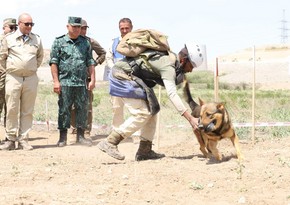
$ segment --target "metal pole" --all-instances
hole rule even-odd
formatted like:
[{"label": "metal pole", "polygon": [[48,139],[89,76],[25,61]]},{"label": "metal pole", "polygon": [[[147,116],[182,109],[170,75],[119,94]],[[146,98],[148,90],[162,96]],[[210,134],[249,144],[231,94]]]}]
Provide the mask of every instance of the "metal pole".
[{"label": "metal pole", "polygon": [[216,58],[216,65],[214,75],[214,88],[215,96],[214,94],[215,98],[215,102],[218,102],[218,88],[219,90],[218,85],[218,58]]},{"label": "metal pole", "polygon": [[252,79],[253,77],[252,82],[252,125],[253,123],[252,128],[252,142],[255,142],[255,81],[256,81],[255,77],[256,73],[255,75],[256,63],[255,65],[256,59],[255,50],[255,46],[253,46],[253,71],[252,75],[253,73]]}]

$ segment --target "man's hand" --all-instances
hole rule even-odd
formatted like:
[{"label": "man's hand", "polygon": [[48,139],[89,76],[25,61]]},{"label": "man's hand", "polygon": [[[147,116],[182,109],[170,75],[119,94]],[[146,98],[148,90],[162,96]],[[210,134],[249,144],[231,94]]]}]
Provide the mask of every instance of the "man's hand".
[{"label": "man's hand", "polygon": [[59,82],[54,82],[54,84],[53,91],[59,95],[61,92],[61,86]]},{"label": "man's hand", "polygon": [[88,84],[88,88],[87,89],[91,91],[95,88],[95,81],[91,80]]},{"label": "man's hand", "polygon": [[194,130],[198,129],[198,118],[193,117],[187,110],[186,112],[184,112],[183,116],[188,120],[193,129]]},{"label": "man's hand", "polygon": [[198,129],[198,118],[191,117],[190,121],[189,121],[193,129],[194,130]]}]

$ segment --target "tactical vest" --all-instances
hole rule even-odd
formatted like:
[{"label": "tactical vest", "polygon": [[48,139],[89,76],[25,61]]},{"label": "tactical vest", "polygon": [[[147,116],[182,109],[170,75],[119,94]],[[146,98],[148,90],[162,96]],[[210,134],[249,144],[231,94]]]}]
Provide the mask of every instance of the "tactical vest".
[{"label": "tactical vest", "polygon": [[126,57],[127,60],[132,70],[132,74],[142,79],[147,86],[149,87],[153,87],[157,84],[163,86],[164,86],[163,79],[162,81],[161,76],[160,76],[151,71],[150,67],[151,67],[149,62],[148,60],[153,57],[158,56],[171,55],[170,57],[172,61],[175,61],[174,65],[176,74],[176,85],[180,84],[183,81],[184,77],[184,73],[181,67],[177,57],[176,54],[172,53],[164,52],[153,50],[147,50],[147,51],[141,54],[137,57]]}]

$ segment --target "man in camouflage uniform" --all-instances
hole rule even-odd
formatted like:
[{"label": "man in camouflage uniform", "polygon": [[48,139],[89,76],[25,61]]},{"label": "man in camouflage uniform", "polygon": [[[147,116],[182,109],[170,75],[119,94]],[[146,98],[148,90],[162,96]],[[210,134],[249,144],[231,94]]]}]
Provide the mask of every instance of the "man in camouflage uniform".
[{"label": "man in camouflage uniform", "polygon": [[[5,81],[6,71],[4,70],[0,70],[0,118],[4,107],[3,120],[4,118],[4,128],[6,125],[6,112],[7,110],[5,100]],[[1,48],[3,38],[4,38],[6,34],[11,33],[17,30],[17,26],[16,19],[12,18],[5,18],[3,22],[3,34],[0,35],[0,46]]]},{"label": "man in camouflage uniform", "polygon": [[[97,54],[96,63],[100,65],[105,61],[106,53],[105,49],[94,39],[87,36],[86,35],[88,26],[86,21],[83,18],[82,20],[81,27],[81,31],[80,35],[81,35],[88,39],[91,44],[92,50],[93,51]],[[93,94],[92,90],[88,90],[88,111],[87,122],[87,126],[85,130],[85,135],[90,138],[90,134],[92,127],[93,110],[92,106],[93,98]],[[71,125],[73,129],[72,133],[75,134],[76,134],[75,118],[75,110],[74,106],[73,106],[71,114]],[[89,83],[91,79],[88,76],[87,82]]]},{"label": "man in camouflage uniform", "polygon": [[[69,17],[67,27],[68,33],[55,39],[53,43],[50,56],[51,56],[50,63],[52,76],[54,83],[54,92],[59,95],[58,106],[59,104],[58,121],[58,128],[60,131],[60,137],[57,146],[60,147],[66,146],[67,142],[67,129],[70,128],[71,114],[72,105],[74,104],[75,108],[76,116],[77,142],[84,145],[91,146],[92,142],[84,137],[84,131],[86,127],[87,116],[88,94],[87,90],[93,90],[95,83],[95,62],[92,56],[92,52],[90,42],[84,37],[80,35],[81,27],[81,17]],[[88,72],[91,80],[87,85]]]}]

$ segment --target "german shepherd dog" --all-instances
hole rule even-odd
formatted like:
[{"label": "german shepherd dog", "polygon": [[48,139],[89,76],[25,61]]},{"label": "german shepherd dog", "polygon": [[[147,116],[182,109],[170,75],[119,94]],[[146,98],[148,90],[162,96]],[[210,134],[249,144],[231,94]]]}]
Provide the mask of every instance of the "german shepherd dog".
[{"label": "german shepherd dog", "polygon": [[189,83],[185,78],[183,90],[184,96],[192,111],[191,115],[199,119],[199,128],[196,130],[194,132],[200,145],[200,149],[204,156],[204,157],[208,158],[210,157],[210,153],[214,156],[216,160],[221,161],[222,157],[217,148],[218,141],[225,138],[229,138],[233,144],[236,150],[237,156],[239,161],[243,159],[239,146],[239,139],[235,132],[234,128],[232,124],[228,113],[223,103],[218,103],[214,102],[206,103],[199,99],[199,105],[193,100],[191,95],[189,85]]}]

